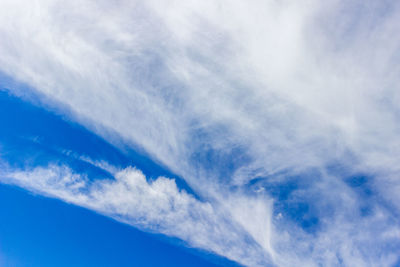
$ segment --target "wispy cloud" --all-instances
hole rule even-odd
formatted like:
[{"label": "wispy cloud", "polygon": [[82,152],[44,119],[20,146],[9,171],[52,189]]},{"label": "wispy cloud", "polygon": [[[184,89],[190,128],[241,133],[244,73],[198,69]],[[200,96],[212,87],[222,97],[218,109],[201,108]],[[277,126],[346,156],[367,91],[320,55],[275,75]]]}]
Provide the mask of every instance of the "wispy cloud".
[{"label": "wispy cloud", "polygon": [[[91,209],[120,221],[148,231],[153,231],[180,238],[184,240],[191,246],[203,248],[247,265],[257,266],[269,261],[269,255],[252,238],[242,226],[234,220],[220,207],[199,200],[182,190],[178,190],[174,179],[161,177],[149,182],[141,172],[134,168],[123,169],[115,173],[115,180],[101,179],[90,181],[86,176],[74,173],[71,169],[65,166],[51,165],[47,167],[39,167],[29,170],[22,170],[2,171],[0,182],[21,186],[33,192],[60,199],[64,201]],[[242,207],[246,209],[245,213],[251,214],[251,210],[264,212],[268,207],[265,203],[254,200],[250,206]],[[241,204],[237,198],[236,201],[237,209]],[[263,230],[267,226],[263,224]]]},{"label": "wispy cloud", "polygon": [[[390,265],[399,249],[395,237],[400,225],[396,221],[400,211],[399,187],[400,135],[399,45],[400,9],[396,3],[388,1],[309,1],[298,3],[287,1],[232,1],[228,4],[221,1],[158,1],[76,2],[3,0],[0,5],[0,66],[5,73],[32,86],[45,98],[44,103],[52,109],[58,109],[115,144],[121,139],[133,146],[144,150],[155,160],[186,180],[205,202],[201,203],[174,190],[174,195],[192,201],[201,214],[208,204],[232,224],[246,232],[264,251],[254,250],[260,260],[268,255],[276,264],[286,266],[304,260],[309,264]],[[242,240],[236,245],[238,250],[216,249],[214,239],[202,243],[180,234],[167,222],[162,232],[180,237],[197,246],[205,248],[250,265],[240,248]],[[303,213],[315,219],[320,228],[311,234],[298,227],[288,211],[300,203],[307,207]],[[360,173],[369,173],[367,184],[372,196],[363,196],[345,180]],[[106,195],[109,189],[128,190],[119,182],[108,184],[99,182],[105,195],[96,202],[113,202],[114,194]],[[69,201],[94,195],[83,195],[64,185],[61,192],[52,195]],[[290,179],[295,181],[295,188],[284,197],[274,195],[271,188],[284,187]],[[163,178],[149,185],[142,177],[142,186],[148,190],[159,184],[171,184]],[[24,178],[29,172],[19,176],[22,186],[38,190]],[[365,204],[371,211],[365,216],[359,213]],[[53,189],[47,185],[40,190],[49,194]],[[154,215],[143,206],[144,217]],[[117,175],[129,177],[130,170]],[[331,173],[332,166],[342,170]],[[105,213],[100,207],[89,207]]]}]

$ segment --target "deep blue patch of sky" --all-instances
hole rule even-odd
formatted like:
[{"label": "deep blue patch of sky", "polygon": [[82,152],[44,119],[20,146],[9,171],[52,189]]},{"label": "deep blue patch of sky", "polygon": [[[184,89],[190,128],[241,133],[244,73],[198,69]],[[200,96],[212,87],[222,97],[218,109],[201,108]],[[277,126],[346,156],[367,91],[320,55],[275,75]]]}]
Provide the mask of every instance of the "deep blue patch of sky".
[{"label": "deep blue patch of sky", "polygon": [[[218,264],[226,266],[238,266],[224,258],[194,249],[187,248],[178,240],[157,235],[145,233],[128,226],[86,210],[60,201],[30,194],[23,190],[0,184],[0,264],[12,266],[185,266],[214,266]],[[79,156],[85,156],[95,160],[104,160],[117,167],[135,166],[140,169],[150,180],[162,175],[175,178],[179,188],[193,193],[190,187],[181,179],[143,154],[134,150],[122,151],[80,125],[70,121],[64,117],[11,94],[9,89],[18,87],[19,92],[23,92],[24,87],[3,74],[0,77],[0,143],[1,161],[14,168],[32,168],[53,163],[66,165],[79,173],[86,173],[90,179],[113,179],[112,174],[79,158]],[[25,87],[26,92],[35,92],[31,88]]]},{"label": "deep blue patch of sky", "polygon": [[145,233],[127,225],[118,222],[85,209],[56,200],[30,194],[19,188],[0,184],[0,266],[25,266],[38,267],[57,266],[61,267],[66,266],[96,266],[100,267],[107,266],[217,266],[238,266],[227,260],[214,255],[177,245],[173,241],[159,235]]},{"label": "deep blue patch of sky", "polygon": [[[29,91],[29,99],[39,98],[33,89],[16,82],[9,77],[0,73],[0,124],[3,128],[0,132],[0,144],[2,155],[1,159],[14,167],[21,168],[27,168],[37,166],[45,166],[51,163],[61,163],[67,165],[77,172],[87,174],[90,179],[111,178],[111,174],[79,158],[81,156],[88,157],[93,160],[103,160],[116,167],[124,168],[130,166],[134,166],[143,172],[148,179],[154,179],[160,176],[174,178],[178,187],[198,197],[182,178],[172,173],[165,167],[155,162],[141,151],[136,151],[132,149],[126,149],[122,151],[107,142],[102,138],[78,124],[70,121],[65,117],[47,110],[11,94],[11,89],[15,89],[19,96]],[[41,101],[32,101],[38,103]]]}]

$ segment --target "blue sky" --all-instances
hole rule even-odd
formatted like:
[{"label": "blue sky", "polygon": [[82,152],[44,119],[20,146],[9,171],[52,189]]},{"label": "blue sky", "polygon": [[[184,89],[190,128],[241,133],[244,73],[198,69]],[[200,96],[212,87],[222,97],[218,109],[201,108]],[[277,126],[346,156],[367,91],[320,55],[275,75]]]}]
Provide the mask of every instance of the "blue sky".
[{"label": "blue sky", "polygon": [[[222,265],[237,266],[232,262],[204,251],[194,250],[181,245],[181,241],[143,232],[87,210],[52,199],[42,197],[17,187],[1,184],[1,195],[0,260],[1,266],[199,266],[218,266]],[[1,132],[2,164],[6,163],[14,168],[26,168],[45,165],[55,161],[66,163],[77,172],[84,172],[94,179],[106,179],[112,177],[109,173],[88,163],[69,156],[62,152],[66,150],[72,152],[106,160],[118,166],[133,164],[145,171],[151,177],[169,173],[146,157],[131,151],[126,156],[101,138],[89,132],[82,127],[21,99],[3,91],[0,93],[1,125],[8,125]],[[7,79],[2,79],[3,84],[7,84]],[[183,181],[182,188],[187,188]]]},{"label": "blue sky", "polygon": [[119,223],[84,209],[66,204],[57,200],[49,199],[34,195],[18,188],[1,185],[1,199],[2,219],[0,225],[1,240],[0,260],[1,266],[237,266],[229,261],[202,251],[193,251],[179,245],[178,241],[166,240],[160,236],[144,233],[133,228]]},{"label": "blue sky", "polygon": [[141,1],[100,1],[84,0],[79,2],[2,0],[0,7],[0,265],[11,266],[351,266],[396,266],[400,264],[400,164],[400,89],[400,38],[397,33],[400,26],[400,5],[395,1],[308,1],[304,3],[277,1],[224,2],[216,1],[165,2],[157,0]]}]

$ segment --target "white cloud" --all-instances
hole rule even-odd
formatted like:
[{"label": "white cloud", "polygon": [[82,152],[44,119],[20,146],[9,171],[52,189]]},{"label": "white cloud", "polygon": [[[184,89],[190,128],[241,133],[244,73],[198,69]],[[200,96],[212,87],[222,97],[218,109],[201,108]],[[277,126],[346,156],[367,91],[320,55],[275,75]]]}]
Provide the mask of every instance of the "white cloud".
[{"label": "white cloud", "polygon": [[[381,226],[395,227],[390,218],[399,212],[400,137],[399,80],[400,10],[397,3],[369,1],[256,1],[184,1],[118,1],[111,4],[106,1],[35,1],[1,0],[0,5],[0,67],[3,72],[33,87],[45,98],[44,103],[54,109],[58,109],[116,144],[119,136],[126,142],[144,149],[154,159],[185,179],[192,188],[214,208],[218,207],[225,212],[232,224],[239,225],[279,264],[286,265],[297,260],[299,251],[303,251],[305,256],[327,253],[338,253],[348,265],[381,263],[386,266],[385,256],[369,256],[361,252],[361,242],[349,242],[360,233],[354,227],[368,219],[354,215],[362,201],[336,176],[324,174],[326,166],[335,163],[350,169],[349,173],[370,173],[374,178],[371,182],[376,199],[372,199],[372,206],[377,205],[376,214],[390,212],[377,222]],[[314,239],[304,233],[305,246],[316,241],[318,248],[313,252],[293,249],[294,255],[286,257],[287,250],[273,248],[277,243],[292,248],[296,244],[303,244],[298,237],[288,237],[287,243],[283,233],[275,229],[269,200],[261,189],[252,196],[243,193],[252,179],[266,177],[261,185],[267,187],[276,182],[283,184],[289,175],[308,174],[317,168],[319,177],[308,184],[297,200],[308,198],[317,207],[324,203],[338,212],[330,217],[321,209],[317,213],[322,218],[326,216],[320,235]],[[337,243],[324,241],[335,236],[350,249],[344,251]],[[339,195],[340,202],[351,201],[350,213],[334,196]],[[361,228],[374,236],[374,229],[363,223]],[[246,205],[252,205],[251,216],[243,214]],[[65,192],[63,188],[56,196],[66,200]],[[197,245],[214,250],[207,242]],[[327,265],[336,260],[326,256]],[[328,194],[317,194],[320,187]],[[145,216],[153,216],[150,207]],[[320,261],[311,256],[310,263]],[[352,213],[358,221],[350,220]],[[384,245],[386,239],[378,239]]]},{"label": "white cloud", "polygon": [[[77,174],[65,166],[51,165],[47,167],[39,167],[29,170],[9,170],[1,173],[0,182],[21,186],[33,192],[60,199],[69,203],[85,207],[123,222],[148,231],[153,231],[180,238],[184,240],[191,246],[206,249],[247,265],[255,266],[263,264],[268,260],[269,256],[250,236],[243,228],[240,223],[248,218],[239,219],[239,224],[229,218],[229,214],[224,214],[224,210],[207,202],[203,202],[182,190],[178,190],[175,180],[163,177],[148,182],[142,172],[134,168],[129,168],[118,171],[115,175],[115,180],[106,179],[90,180],[85,176]],[[265,214],[268,219],[268,207],[265,203],[254,200],[250,202],[242,198],[237,208],[246,203],[246,215],[252,216],[252,220],[259,220],[253,215],[254,211],[258,217]],[[257,234],[265,229],[255,229]]]}]

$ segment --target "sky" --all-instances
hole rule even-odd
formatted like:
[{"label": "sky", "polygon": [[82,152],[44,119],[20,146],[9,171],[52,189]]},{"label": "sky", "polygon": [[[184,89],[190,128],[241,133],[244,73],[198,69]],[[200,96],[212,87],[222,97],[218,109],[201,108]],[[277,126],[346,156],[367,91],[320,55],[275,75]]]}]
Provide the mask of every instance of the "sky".
[{"label": "sky", "polygon": [[156,0],[74,1],[44,0],[38,1],[0,0],[0,266],[15,266],[400,266],[400,42],[400,7],[397,1],[350,0],[304,1],[273,0],[235,1],[166,1]]}]

